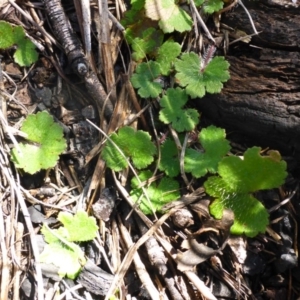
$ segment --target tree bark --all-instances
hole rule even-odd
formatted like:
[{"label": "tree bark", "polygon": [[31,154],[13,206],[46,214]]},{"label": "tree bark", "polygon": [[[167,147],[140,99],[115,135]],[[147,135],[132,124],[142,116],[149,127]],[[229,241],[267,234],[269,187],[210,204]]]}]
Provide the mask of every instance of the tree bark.
[{"label": "tree bark", "polygon": [[[258,1],[243,1],[251,15],[258,32],[262,31],[258,36],[254,36],[249,44],[239,42],[230,46],[226,58],[230,64],[230,71],[231,77],[220,94],[208,94],[204,98],[197,100],[197,104],[204,116],[208,117],[220,126],[224,127],[230,131],[240,132],[250,137],[254,143],[263,146],[268,146],[280,150],[284,153],[300,158],[300,17],[300,1],[296,2],[276,0],[262,0]],[[248,34],[252,34],[253,30],[246,12],[242,7],[238,6],[224,16],[221,22],[234,28],[244,31]]]}]

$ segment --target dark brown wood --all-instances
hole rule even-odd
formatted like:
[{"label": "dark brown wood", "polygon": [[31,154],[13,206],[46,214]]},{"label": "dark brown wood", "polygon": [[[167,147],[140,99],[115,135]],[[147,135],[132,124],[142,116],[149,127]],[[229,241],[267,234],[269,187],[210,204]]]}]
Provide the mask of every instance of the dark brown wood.
[{"label": "dark brown wood", "polygon": [[[251,15],[258,31],[263,31],[259,36],[254,36],[249,44],[240,42],[230,46],[226,59],[230,62],[231,79],[225,84],[221,94],[208,95],[196,102],[203,114],[219,125],[229,129],[228,132],[239,132],[249,136],[255,144],[276,148],[287,154],[292,154],[300,158],[300,21],[300,11],[299,4],[295,4],[291,1],[263,1],[243,1]],[[254,33],[249,20],[244,10],[240,6],[223,16],[222,22],[236,29],[242,30],[249,34]]]}]

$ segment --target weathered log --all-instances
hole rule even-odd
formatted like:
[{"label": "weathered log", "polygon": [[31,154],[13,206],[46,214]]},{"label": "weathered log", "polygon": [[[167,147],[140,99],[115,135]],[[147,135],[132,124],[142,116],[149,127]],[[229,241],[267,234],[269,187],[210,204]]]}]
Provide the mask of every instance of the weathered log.
[{"label": "weathered log", "polygon": [[[208,95],[198,100],[197,104],[204,115],[208,117],[220,126],[226,127],[230,131],[240,132],[250,137],[256,144],[279,149],[285,153],[300,158],[300,17],[299,4],[288,1],[260,0],[262,1],[243,1],[250,13],[258,31],[263,31],[257,36],[253,37],[249,45],[242,42],[230,46],[226,59],[230,62],[231,79],[225,84],[221,94]],[[242,7],[238,6],[232,11],[223,16],[222,22],[234,28],[242,30],[249,34],[254,33],[248,17]]]}]

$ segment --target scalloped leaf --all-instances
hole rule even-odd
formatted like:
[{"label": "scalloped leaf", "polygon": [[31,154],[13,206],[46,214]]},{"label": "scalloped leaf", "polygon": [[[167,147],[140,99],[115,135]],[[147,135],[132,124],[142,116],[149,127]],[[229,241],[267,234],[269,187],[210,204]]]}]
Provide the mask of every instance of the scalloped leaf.
[{"label": "scalloped leaf", "polygon": [[38,54],[35,50],[35,46],[29,39],[25,37],[22,42],[18,44],[18,48],[14,54],[14,56],[13,56],[16,63],[17,63],[21,66],[30,66],[30,65],[38,60]]},{"label": "scalloped leaf", "polygon": [[14,45],[15,41],[14,33],[13,28],[10,24],[4,21],[0,21],[0,48],[2,49],[6,49]]},{"label": "scalloped leaf", "polygon": [[64,227],[68,232],[68,241],[72,242],[74,241],[78,242],[82,242],[92,240],[96,237],[98,227],[96,224],[96,218],[88,216],[87,212],[78,210],[75,216],[67,212],[60,212],[57,218],[64,226]]},{"label": "scalloped leaf", "polygon": [[[139,169],[146,167],[153,162],[156,152],[156,148],[151,140],[151,136],[146,132],[140,130],[136,131],[130,127],[123,127],[117,133],[113,133],[110,137],[113,142],[122,150],[126,158],[131,158],[133,165]],[[107,164],[112,170],[119,171],[126,168],[128,164],[126,160],[111,142],[108,140],[106,143],[102,152],[102,156]]]},{"label": "scalloped leaf", "polygon": [[220,177],[216,176],[211,177],[206,181],[204,185],[207,193],[216,198],[211,207],[211,213],[217,218],[221,217],[224,209],[230,209],[234,212],[235,220],[231,232],[235,234],[240,234],[244,233],[251,238],[260,232],[264,232],[268,223],[268,213],[261,203],[251,193],[261,190],[276,188],[283,184],[287,175],[286,168],[286,162],[282,161],[280,154],[276,151],[270,151],[268,156],[260,156],[260,147],[254,147],[248,149],[245,153],[243,159],[236,156],[226,157],[219,163],[218,170]]},{"label": "scalloped leaf", "polygon": [[148,63],[142,63],[138,65],[136,69],[136,73],[132,75],[131,80],[132,85],[137,89],[138,89],[138,93],[141,97],[146,98],[152,97],[154,98],[158,96],[162,91],[162,87],[160,83],[156,81],[158,78],[160,74],[160,66],[157,62],[151,61],[146,62]]},{"label": "scalloped leaf", "polygon": [[14,148],[11,152],[11,159],[15,164],[16,167],[22,169],[26,172],[33,174],[42,169],[46,169],[54,167],[56,164],[60,154],[66,149],[66,142],[63,136],[63,131],[62,127],[55,123],[51,115],[44,111],[33,115],[28,115],[20,130],[27,134],[29,143],[20,143],[19,146],[21,151],[20,153]]},{"label": "scalloped leaf", "polygon": [[154,28],[150,27],[143,31],[141,37],[132,38],[133,34],[132,30],[130,29],[126,30],[125,36],[128,41],[132,46],[133,51],[132,56],[135,61],[137,61],[141,60],[146,57],[146,55],[153,53],[161,46],[163,39],[163,34],[161,30],[157,30]]},{"label": "scalloped leaf", "polygon": [[14,55],[15,62],[22,66],[29,66],[33,63],[38,60],[38,54],[35,49],[35,45],[26,37],[23,28],[20,26],[14,26],[4,21],[0,21],[0,49],[6,49],[14,45],[18,48]]},{"label": "scalloped leaf", "polygon": [[46,242],[49,243],[45,247],[39,258],[41,262],[54,264],[55,266],[59,267],[58,273],[60,277],[66,276],[71,279],[75,279],[79,273],[86,262],[85,256],[83,252],[79,246],[67,240],[68,235],[68,231],[64,228],[61,227],[57,230],[51,230],[44,224],[41,231],[45,237]]},{"label": "scalloped leaf", "polygon": [[[251,195],[249,194],[239,194],[235,196],[231,194],[226,197],[218,198],[211,204],[210,208],[210,212],[215,218],[221,219],[223,215],[219,212],[223,212],[226,207],[231,209],[234,213],[234,223],[230,230],[232,234],[239,235],[244,234],[249,237],[253,237],[260,233],[264,233],[269,222],[269,213],[261,202]],[[219,218],[216,216],[220,216]]]},{"label": "scalloped leaf", "polygon": [[205,175],[207,172],[216,173],[218,169],[218,164],[221,160],[228,152],[230,149],[229,143],[226,139],[226,135],[225,130],[214,126],[209,126],[209,127],[202,129],[198,137],[200,143],[204,149],[205,152],[201,152],[193,149],[187,149],[185,154],[184,163],[185,163],[184,168],[186,172],[190,172],[194,177],[199,178]]},{"label": "scalloped leaf", "polygon": [[159,64],[162,75],[169,75],[171,70],[172,64],[179,55],[181,51],[181,45],[171,40],[168,40],[159,48],[158,53],[156,60]]},{"label": "scalloped leaf", "polygon": [[[179,186],[178,182],[170,178],[166,177],[162,178],[159,183],[155,182],[151,183],[146,189],[147,194],[151,202],[150,204],[143,194],[141,187],[140,189],[138,180],[134,177],[131,182],[132,189],[131,194],[133,201],[139,203],[139,207],[143,213],[147,215],[152,214],[157,211],[160,211],[163,206],[169,202],[177,200],[180,196],[179,190]],[[143,182],[150,178],[152,174],[150,171],[144,171],[139,174],[139,179]]]},{"label": "scalloped leaf", "polygon": [[214,58],[204,67],[202,67],[202,63],[200,57],[196,54],[192,52],[188,53],[184,53],[180,59],[176,59],[175,64],[175,68],[177,72],[175,76],[178,81],[180,86],[186,87],[186,93],[192,97],[190,98],[203,97],[206,92],[211,93],[219,93],[223,87],[222,83],[227,81],[230,77],[228,70],[229,68],[229,64],[224,58],[219,56]]},{"label": "scalloped leaf", "polygon": [[153,0],[146,0],[145,6],[146,12],[146,16],[153,20],[159,21],[159,25],[161,29],[162,29],[164,33],[170,33],[175,30],[181,32],[187,31],[191,30],[193,22],[190,16],[182,9],[177,5],[176,5],[174,0],[159,0],[161,1]]},{"label": "scalloped leaf", "polygon": [[210,14],[214,14],[212,13],[217,12],[223,8],[224,4],[225,3],[221,0],[206,0],[208,1],[204,1],[203,6],[202,6],[205,13]]},{"label": "scalloped leaf", "polygon": [[45,246],[44,250],[40,256],[40,262],[49,263],[59,267],[58,273],[60,277],[67,277],[71,279],[75,279],[81,271],[82,267],[85,263],[85,258],[83,253],[78,245],[75,245],[78,250],[66,248],[62,242],[56,242],[58,243],[53,243]]},{"label": "scalloped leaf", "polygon": [[179,132],[188,131],[193,130],[199,121],[199,113],[194,109],[182,109],[188,100],[188,97],[184,89],[179,88],[173,89],[175,88],[169,88],[166,93],[161,99],[159,103],[162,108],[159,113],[159,119],[166,124],[171,124],[174,129]]}]

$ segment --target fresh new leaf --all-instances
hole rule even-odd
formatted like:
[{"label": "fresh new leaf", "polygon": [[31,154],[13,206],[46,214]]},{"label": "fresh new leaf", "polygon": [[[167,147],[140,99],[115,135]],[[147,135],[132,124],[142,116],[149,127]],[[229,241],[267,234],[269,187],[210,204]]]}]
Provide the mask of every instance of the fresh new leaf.
[{"label": "fresh new leaf", "polygon": [[164,33],[170,33],[175,30],[181,32],[187,31],[191,29],[193,23],[191,17],[182,9],[177,5],[176,5],[174,0],[159,0],[161,1],[153,0],[146,0],[145,8],[146,10],[146,16],[153,20],[159,21],[159,25],[161,29],[162,29]]},{"label": "fresh new leaf", "polygon": [[15,41],[13,26],[8,23],[4,21],[0,21],[0,48],[2,49],[6,49],[14,45]]},{"label": "fresh new leaf", "polygon": [[256,235],[260,232],[264,232],[268,222],[268,213],[264,207],[251,193],[261,190],[271,189],[282,185],[287,175],[286,170],[286,163],[282,161],[279,153],[275,151],[271,151],[268,156],[261,156],[259,147],[253,147],[246,151],[243,159],[234,156],[226,157],[219,163],[218,170],[220,177],[216,176],[208,178],[204,185],[207,193],[216,198],[210,208],[212,213],[216,218],[220,218],[225,208],[230,209],[234,212],[235,218],[234,224],[231,229],[232,233],[236,234],[240,234],[244,233],[248,236],[252,237]]},{"label": "fresh new leaf", "polygon": [[40,256],[40,261],[45,263],[49,263],[53,264],[59,268],[58,274],[62,277],[66,276],[71,279],[75,279],[79,273],[82,267],[86,262],[85,256],[83,252],[78,245],[75,244],[68,241],[68,231],[62,227],[57,230],[51,230],[46,226],[44,225],[41,231],[45,237],[45,241],[48,243],[45,247],[43,251]]},{"label": "fresh new leaf", "polygon": [[68,240],[72,242],[74,241],[79,242],[87,241],[92,240],[96,237],[96,235],[98,228],[96,224],[96,218],[88,216],[87,212],[83,211],[78,211],[75,216],[69,213],[65,212],[60,212],[57,219],[64,225],[64,227],[68,232]]},{"label": "fresh new leaf", "polygon": [[177,176],[180,172],[180,168],[178,152],[177,146],[173,140],[168,138],[162,145],[161,148],[161,157],[159,165],[159,170],[164,171],[169,177],[173,177]]},{"label": "fresh new leaf", "polygon": [[146,98],[152,97],[154,98],[158,96],[161,92],[162,91],[162,87],[160,83],[156,81],[160,74],[160,66],[157,62],[151,61],[148,62],[139,64],[136,69],[136,73],[131,77],[131,82],[134,87],[138,89],[138,93],[141,97]]},{"label": "fresh new leaf", "polygon": [[147,54],[151,54],[152,53],[158,48],[161,46],[163,39],[163,35],[161,31],[151,27],[149,28],[148,28],[144,31],[143,32],[141,37],[137,37],[133,39],[130,37],[133,35],[131,29],[126,30],[126,35],[125,33],[126,38],[131,45],[134,52],[132,54],[133,59],[137,61],[141,60],[146,57]]},{"label": "fresh new leaf", "polygon": [[22,66],[29,66],[33,63],[38,60],[38,53],[36,52],[34,44],[26,37],[23,28],[20,26],[14,26],[4,21],[0,21],[0,49],[6,49],[15,45],[17,46],[17,50],[14,55],[15,62]]},{"label": "fresh new leaf", "polygon": [[[140,130],[136,131],[130,127],[124,127],[120,129],[118,133],[113,133],[110,137],[113,142],[121,149],[126,158],[131,158],[134,166],[140,169],[146,167],[153,162],[153,157],[156,153],[156,149],[155,145],[151,141],[151,136],[146,132]],[[108,140],[102,152],[102,156],[105,161],[110,168],[116,171],[119,171],[126,168],[128,164],[126,160],[123,156],[112,143]]]},{"label": "fresh new leaf", "polygon": [[199,120],[199,116],[198,112],[194,109],[184,109],[182,108],[186,103],[188,101],[188,97],[185,91],[180,88],[169,88],[166,93],[160,101],[160,105],[162,108],[159,114],[159,119],[166,124],[170,124],[171,123],[174,129],[179,132],[188,131],[193,130],[197,124]]},{"label": "fresh new leaf", "polygon": [[170,74],[172,64],[175,60],[178,55],[179,57],[179,55],[181,51],[181,45],[171,40],[168,40],[160,47],[158,51],[158,55],[156,59],[160,66],[161,74],[166,76]]},{"label": "fresh new leaf", "polygon": [[221,0],[205,0],[207,1],[202,0],[198,0],[196,4],[197,6],[202,5],[204,12],[208,14],[214,14],[212,13],[217,12],[223,8],[224,2]]},{"label": "fresh new leaf", "polygon": [[[166,204],[172,201],[177,200],[180,196],[179,190],[179,186],[178,182],[168,177],[163,177],[159,183],[155,182],[151,183],[146,189],[147,194],[150,200],[150,203],[144,195],[142,190],[139,186],[139,182],[138,182],[137,178],[133,178],[131,184],[132,188],[131,195],[134,201],[138,203],[141,210],[146,214],[152,214],[157,211],[158,211]],[[143,171],[139,176],[140,181],[145,181],[151,177],[151,171]]]},{"label": "fresh new leaf", "polygon": [[58,125],[48,113],[44,111],[45,112],[40,112],[34,115],[29,115],[22,125],[21,130],[22,131],[27,134],[29,143],[20,143],[19,147],[21,151],[19,152],[14,148],[11,152],[11,158],[17,168],[22,168],[26,172],[33,174],[42,169],[47,169],[55,166],[60,154],[66,149],[66,142],[63,136],[63,131],[62,127]]},{"label": "fresh new leaf", "polygon": [[43,225],[41,231],[44,236],[46,242],[48,242],[40,256],[40,262],[51,263],[60,268],[58,272],[61,277],[67,276],[68,278],[75,279],[83,266],[84,266],[86,262],[85,255],[78,245],[75,244],[74,241],[79,242],[91,240],[95,238],[98,229],[95,218],[89,217],[85,211],[78,211],[74,216],[68,213],[64,212],[59,213],[58,219],[65,226],[50,230],[47,225]]},{"label": "fresh new leaf", "polygon": [[47,225],[43,225],[41,232],[44,236],[45,241],[49,244],[58,242],[62,241],[62,240],[66,242],[66,244],[69,244],[68,239],[68,231],[63,227],[59,227],[58,229],[54,229],[50,230]]},{"label": "fresh new leaf", "polygon": [[77,249],[76,251],[67,247],[61,242],[56,242],[58,243],[53,243],[45,246],[44,250],[40,256],[40,260],[41,262],[54,264],[55,266],[59,267],[58,273],[60,277],[67,277],[71,279],[75,279],[78,275],[81,270],[82,266],[86,263],[86,258],[85,260],[84,254],[78,245],[75,245]]},{"label": "fresh new leaf", "polygon": [[184,53],[180,59],[175,60],[176,77],[179,82],[179,86],[186,87],[186,91],[192,98],[201,97],[205,96],[205,92],[212,93],[219,93],[223,87],[222,83],[227,81],[230,77],[228,70],[230,64],[222,57],[216,57],[211,60],[206,66],[202,66],[201,58],[195,53],[191,52],[192,53]]},{"label": "fresh new leaf", "polygon": [[37,61],[38,57],[38,54],[35,49],[35,45],[27,38],[23,38],[25,39],[19,45],[15,53],[14,54],[14,58],[15,62],[19,64],[21,66],[29,66],[33,63]]},{"label": "fresh new leaf", "polygon": [[198,136],[200,144],[204,149],[204,153],[193,149],[187,149],[186,152],[184,162],[185,163],[184,167],[186,172],[190,172],[194,177],[199,178],[205,175],[207,172],[216,173],[218,168],[218,164],[223,157],[227,154],[230,149],[229,143],[226,139],[226,134],[224,129],[218,128],[214,126],[209,126],[208,128],[202,129]]}]

